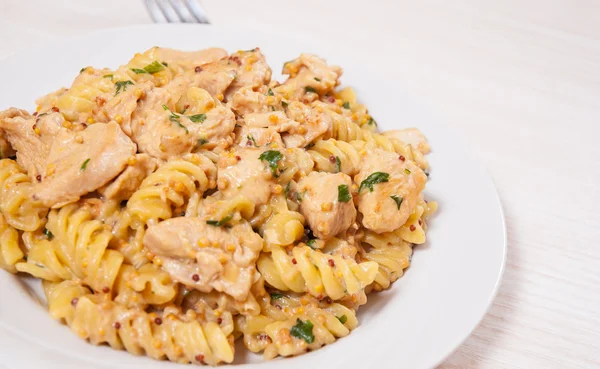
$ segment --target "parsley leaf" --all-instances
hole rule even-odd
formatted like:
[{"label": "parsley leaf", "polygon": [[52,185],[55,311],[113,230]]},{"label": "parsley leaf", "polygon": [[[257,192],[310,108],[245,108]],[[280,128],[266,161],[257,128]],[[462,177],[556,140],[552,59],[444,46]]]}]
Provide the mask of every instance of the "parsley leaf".
[{"label": "parsley leaf", "polygon": [[89,158],[87,158],[82,164],[80,168],[80,171],[84,171],[86,168],[88,164],[91,159]]},{"label": "parsley leaf", "polygon": [[338,320],[343,324],[345,324],[347,321],[347,316],[345,315],[340,316],[342,317],[337,317]]},{"label": "parsley leaf", "polygon": [[312,249],[314,250],[316,249],[315,245],[316,247],[316,239],[311,239],[306,242],[307,246],[308,246]]},{"label": "parsley leaf", "polygon": [[350,194],[349,193],[349,189],[347,185],[339,185],[338,188],[338,202],[347,202],[351,200],[352,198]]},{"label": "parsley leaf", "polygon": [[275,150],[269,150],[264,152],[259,156],[259,160],[262,160],[267,162],[272,172],[274,177],[278,177],[277,172],[278,166],[278,162],[283,159],[283,156],[279,151]]},{"label": "parsley leaf", "polygon": [[191,121],[197,123],[201,123],[205,121],[207,116],[205,115],[207,114],[198,114],[187,117],[191,120]]},{"label": "parsley leaf", "polygon": [[284,295],[280,293],[270,293],[271,299],[279,299],[283,297]]},{"label": "parsley leaf", "polygon": [[131,81],[127,80],[125,81],[121,81],[115,82],[116,90],[115,94],[114,96],[118,95],[121,91],[121,90],[126,91],[128,85],[133,85],[135,84]]},{"label": "parsley leaf", "polygon": [[285,101],[281,101],[281,103],[284,108],[288,107],[289,103]]},{"label": "parsley leaf", "polygon": [[336,162],[335,166],[336,170],[336,174],[337,173],[341,172],[341,160],[337,155],[335,158]]},{"label": "parsley leaf", "polygon": [[46,228],[45,227],[43,232],[44,234],[48,239],[48,240],[52,240],[54,237],[54,235]]},{"label": "parsley leaf", "polygon": [[269,96],[274,96],[274,94],[271,88],[269,88],[267,94]]},{"label": "parsley leaf", "polygon": [[186,126],[181,123],[180,120],[180,116],[170,110],[167,105],[163,104],[162,106],[165,111],[169,111],[170,113],[169,120],[172,122],[176,123],[179,127],[184,129],[187,135],[188,133],[189,135],[189,131]]},{"label": "parsley leaf", "polygon": [[377,124],[375,120],[371,117],[370,117],[367,123],[369,125],[373,125],[377,126]]},{"label": "parsley leaf", "polygon": [[403,198],[399,196],[395,195],[391,195],[390,197],[394,200],[397,205],[397,208],[400,209],[400,207],[403,201]]},{"label": "parsley leaf", "polygon": [[85,68],[81,68],[80,73],[79,71],[80,74],[84,72],[87,68],[88,67],[83,67]]},{"label": "parsley leaf", "polygon": [[404,171],[406,174],[411,174],[411,171],[407,168],[405,168]]},{"label": "parsley leaf", "polygon": [[131,68],[132,71],[137,74],[147,74],[148,72],[146,70],[142,69],[135,68]]},{"label": "parsley leaf", "polygon": [[209,225],[216,226],[222,226],[224,225],[232,219],[232,216],[230,215],[227,216],[218,221],[216,220],[208,220],[205,222]]},{"label": "parsley leaf", "polygon": [[247,139],[253,143],[255,147],[259,147],[258,146],[255,140],[252,135],[247,135]]},{"label": "parsley leaf", "polygon": [[318,82],[321,82],[321,79],[317,77],[314,77],[314,80]]},{"label": "parsley leaf", "polygon": [[291,184],[291,182],[287,182],[289,183],[285,186],[284,190],[285,196],[287,199],[290,190]]},{"label": "parsley leaf", "polygon": [[297,338],[302,339],[309,344],[313,343],[315,338],[313,332],[313,326],[312,321],[308,320],[304,322],[298,318],[297,319],[296,325],[294,325],[290,331],[291,335]]},{"label": "parsley leaf", "polygon": [[201,146],[209,142],[208,140],[204,138],[200,138],[199,140],[198,138],[198,146]]},{"label": "parsley leaf", "polygon": [[161,71],[165,69],[165,66],[159,62],[157,61],[155,61],[143,68],[147,73],[153,74]]},{"label": "parsley leaf", "polygon": [[389,175],[388,173],[380,172],[374,172],[361,182],[358,192],[360,193],[360,191],[364,188],[368,188],[371,192],[373,191],[373,187],[375,184],[387,182],[389,181]]},{"label": "parsley leaf", "polygon": [[316,89],[310,86],[306,86],[305,88],[305,92],[318,93]]},{"label": "parsley leaf", "polygon": [[108,78],[112,79],[113,78],[113,74],[108,74],[106,75],[105,75],[101,78]]},{"label": "parsley leaf", "polygon": [[344,107],[342,108],[349,109],[350,109],[350,103],[346,101],[347,102],[344,102],[342,106]]}]

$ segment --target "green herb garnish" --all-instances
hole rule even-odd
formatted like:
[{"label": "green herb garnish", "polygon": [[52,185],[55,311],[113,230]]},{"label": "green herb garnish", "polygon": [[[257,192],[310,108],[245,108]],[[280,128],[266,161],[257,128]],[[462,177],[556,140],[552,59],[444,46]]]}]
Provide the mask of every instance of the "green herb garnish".
[{"label": "green herb garnish", "polygon": [[315,248],[316,250],[316,239],[311,239],[306,242],[307,246],[308,246],[314,250]]},{"label": "green herb garnish", "polygon": [[116,89],[115,96],[119,94],[122,91],[120,90],[126,91],[128,85],[132,85],[135,84],[131,81],[127,80],[128,81],[121,81],[115,82]]},{"label": "green herb garnish", "polygon": [[307,149],[305,150],[307,150],[315,146],[315,142],[312,142],[303,148]]},{"label": "green herb garnish", "polygon": [[290,190],[291,184],[291,182],[287,182],[289,183],[285,186],[284,191],[286,199],[288,195]]},{"label": "green herb garnish", "polygon": [[166,67],[168,67],[168,63],[163,61],[163,62],[160,63]]},{"label": "green herb garnish", "polygon": [[407,168],[405,168],[404,171],[406,174],[411,174],[411,171]]},{"label": "green herb garnish", "polygon": [[310,86],[306,86],[305,88],[305,92],[318,93],[316,89]]},{"label": "green herb garnish", "polygon": [[375,184],[387,182],[389,181],[389,175],[388,173],[380,172],[374,172],[361,182],[358,192],[360,193],[360,191],[364,188],[368,188],[371,193],[373,191],[373,187]]},{"label": "green herb garnish", "polygon": [[321,79],[317,77],[314,77],[314,80],[318,82],[321,82]]},{"label": "green herb garnish", "polygon": [[108,74],[106,75],[105,75],[101,78],[108,78],[112,79],[113,78],[113,74]]},{"label": "green herb garnish", "polygon": [[297,192],[296,195],[296,199],[298,202],[302,202],[303,198],[303,192]]},{"label": "green herb garnish", "polygon": [[43,234],[49,239],[47,240],[51,240],[55,237],[54,236],[47,228],[44,228]]},{"label": "green herb garnish", "polygon": [[283,297],[284,295],[280,293],[270,293],[271,299],[279,299]]},{"label": "green herb garnish", "polygon": [[336,170],[336,174],[337,173],[341,172],[341,160],[337,155],[335,158],[336,162],[335,166]]},{"label": "green herb garnish", "polygon": [[288,105],[290,104],[285,101],[281,101],[281,103],[284,108],[288,107]]},{"label": "green herb garnish", "polygon": [[377,124],[375,120],[374,120],[371,116],[367,122],[368,125],[373,125],[377,126]]},{"label": "green herb garnish", "polygon": [[224,225],[232,219],[232,216],[230,215],[227,216],[218,221],[216,220],[208,220],[205,222],[209,225],[216,226],[222,226]]},{"label": "green herb garnish", "polygon": [[87,68],[88,67],[83,67],[85,68],[81,68],[80,73],[79,71],[80,74],[84,72]]},{"label": "green herb garnish", "polygon": [[209,142],[208,140],[204,138],[200,138],[199,140],[198,138],[198,146],[201,146]]},{"label": "green herb garnish", "polygon": [[313,332],[313,326],[312,321],[308,320],[304,322],[298,318],[297,319],[296,325],[294,325],[290,331],[291,335],[297,338],[302,339],[309,344],[313,343],[315,338]]},{"label": "green herb garnish", "polygon": [[350,194],[349,193],[349,189],[347,185],[339,185],[338,188],[338,202],[347,202],[351,200],[352,198]]},{"label": "green herb garnish", "polygon": [[253,143],[255,147],[259,147],[258,146],[255,140],[252,135],[247,135],[247,139]]},{"label": "green herb garnish", "polygon": [[89,158],[87,158],[82,164],[80,168],[80,171],[84,171],[86,168],[88,164],[91,159]]},{"label": "green herb garnish", "polygon": [[347,102],[344,102],[342,106],[344,107],[342,108],[349,109],[350,109],[350,103],[346,101]]},{"label": "green herb garnish", "polygon": [[37,118],[41,118],[40,117],[50,114],[47,112],[40,114],[37,115]]},{"label": "green herb garnish", "polygon": [[274,94],[271,88],[269,88],[267,94],[269,96],[274,96]]},{"label": "green herb garnish", "polygon": [[391,195],[390,197],[394,200],[397,205],[397,208],[400,209],[400,207],[403,201],[403,198],[399,196],[395,195]]},{"label": "green herb garnish", "polygon": [[283,159],[283,156],[279,151],[275,150],[269,150],[264,152],[259,156],[259,160],[262,160],[267,162],[268,163],[272,173],[273,173],[274,177],[278,177],[277,173],[278,163],[279,161]]},{"label": "green herb garnish", "polygon": [[201,123],[205,121],[207,117],[206,114],[197,114],[188,117],[191,121],[197,123]]},{"label": "green herb garnish", "polygon": [[157,61],[155,61],[143,68],[147,73],[153,74],[161,71],[165,69],[165,66],[159,62]]},{"label": "green herb garnish", "polygon": [[342,317],[337,317],[337,319],[341,322],[339,323],[345,324],[347,321],[347,316],[345,315],[340,316]]},{"label": "green herb garnish", "polygon": [[142,69],[135,68],[131,68],[132,71],[137,74],[148,74],[148,72],[146,70]]}]

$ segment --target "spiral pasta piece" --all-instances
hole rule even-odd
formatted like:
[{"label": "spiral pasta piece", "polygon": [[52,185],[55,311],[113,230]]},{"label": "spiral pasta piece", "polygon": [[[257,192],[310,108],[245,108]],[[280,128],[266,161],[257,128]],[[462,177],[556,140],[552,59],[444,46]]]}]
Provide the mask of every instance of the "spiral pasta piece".
[{"label": "spiral pasta piece", "polygon": [[118,350],[125,350],[136,355],[145,355],[158,360],[166,359],[181,363],[201,363],[216,365],[222,362],[229,363],[233,361],[234,353],[231,317],[223,315],[220,323],[191,319],[176,312],[170,314],[165,310],[160,316],[137,309],[131,309],[113,302],[104,300],[99,295],[93,295],[84,287],[74,281],[67,281],[60,283],[43,283],[51,316],[55,319],[63,319],[78,336],[96,345],[105,343]]},{"label": "spiral pasta piece", "polygon": [[315,163],[315,170],[333,173],[342,172],[352,176],[359,172],[361,164],[361,159],[359,153],[350,143],[339,140],[331,139],[317,141],[313,147],[308,151]]},{"label": "spiral pasta piece", "polygon": [[191,195],[196,192],[202,193],[208,189],[215,187],[216,167],[210,160],[203,156],[197,154],[198,164],[183,160],[173,160],[161,166],[143,181],[138,191],[133,194],[127,204],[127,209],[133,220],[145,224],[151,221],[165,220],[172,217],[174,209],[185,210],[185,206]]},{"label": "spiral pasta piece", "polygon": [[278,247],[272,247],[270,254],[262,253],[258,260],[256,265],[268,284],[282,291],[307,292],[313,296],[327,296],[335,300],[341,299],[349,294],[357,293],[373,282],[377,272],[377,264],[372,262],[357,263],[352,259],[347,259],[337,255],[329,255],[317,250],[313,250],[307,246],[292,248],[292,255],[288,255],[284,250]]},{"label": "spiral pasta piece", "polygon": [[15,228],[24,231],[33,231],[40,228],[48,211],[40,202],[33,199],[32,194],[32,186],[31,181],[25,172],[14,160],[8,159],[2,159],[0,162],[0,210],[5,217],[7,222]]},{"label": "spiral pasta piece", "polygon": [[[52,210],[48,217],[47,229],[53,236],[53,241],[42,241],[30,252],[34,255],[40,254],[40,258],[28,258],[27,263],[18,264],[16,268],[21,271],[30,273],[40,278],[56,281],[67,276],[71,273],[96,292],[109,293],[112,289],[123,260],[122,254],[115,250],[107,249],[112,235],[109,230],[99,220],[94,220],[89,210],[76,204],[69,204],[58,210]],[[48,276],[47,269],[52,271],[52,276]],[[32,265],[38,267],[38,272],[34,271]]]},{"label": "spiral pasta piece", "polygon": [[171,302],[176,298],[179,288],[178,284],[172,280],[169,274],[163,271],[157,266],[153,264],[146,264],[136,269],[134,266],[123,264],[120,269],[115,282],[114,291],[115,294],[114,301],[126,307],[132,307],[145,308],[149,305],[161,306]]},{"label": "spiral pasta piece", "polygon": [[22,261],[25,255],[20,244],[19,238],[20,234],[17,230],[7,223],[6,218],[0,212],[0,268],[4,269],[12,273],[18,272],[15,266],[18,262]]}]

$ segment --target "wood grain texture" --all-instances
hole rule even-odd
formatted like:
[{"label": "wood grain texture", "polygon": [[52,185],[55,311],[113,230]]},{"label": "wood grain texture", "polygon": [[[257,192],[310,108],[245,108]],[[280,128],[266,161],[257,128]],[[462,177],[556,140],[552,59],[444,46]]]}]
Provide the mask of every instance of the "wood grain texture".
[{"label": "wood grain texture", "polygon": [[[507,267],[498,296],[486,317],[464,344],[439,367],[443,369],[467,368],[600,368],[600,178],[600,2],[592,0],[538,0],[478,1],[474,0],[378,1],[307,0],[300,2],[285,2],[272,0],[230,1],[204,0],[211,19],[216,24],[261,22],[271,24],[281,31],[301,31],[330,39],[333,45],[344,44],[364,56],[375,51],[389,56],[377,62],[402,82],[402,89],[413,92],[445,116],[449,125],[464,136],[473,151],[487,166],[497,185],[506,214],[509,246]],[[53,36],[108,26],[149,21],[141,2],[112,0],[101,2],[56,0],[49,5],[36,1],[1,0],[0,34],[17,33],[13,38],[0,39],[0,58],[36,42],[48,41]],[[66,21],[61,24],[47,14],[53,14]]]}]

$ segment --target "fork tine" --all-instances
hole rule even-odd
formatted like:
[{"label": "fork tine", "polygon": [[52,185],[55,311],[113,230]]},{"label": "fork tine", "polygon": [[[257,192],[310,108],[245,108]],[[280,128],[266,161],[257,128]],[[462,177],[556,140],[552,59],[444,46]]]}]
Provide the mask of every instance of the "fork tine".
[{"label": "fork tine", "polygon": [[145,4],[148,11],[152,19],[155,23],[164,23],[167,21],[166,20],[162,11],[158,6],[156,0],[145,0]]},{"label": "fork tine", "polygon": [[171,4],[168,0],[156,0],[156,3],[158,7],[161,11],[164,16],[169,23],[180,23],[180,20],[178,16]]},{"label": "fork tine", "polygon": [[188,10],[181,3],[181,1],[177,0],[167,0],[171,7],[174,11],[181,22],[186,23],[194,23],[195,21],[194,19],[186,15],[188,15],[189,14],[184,14],[184,9]]},{"label": "fork tine", "polygon": [[195,0],[184,0],[183,2],[189,11],[197,21],[199,23],[205,24],[209,24],[210,23],[206,15],[206,13],[202,6]]}]

